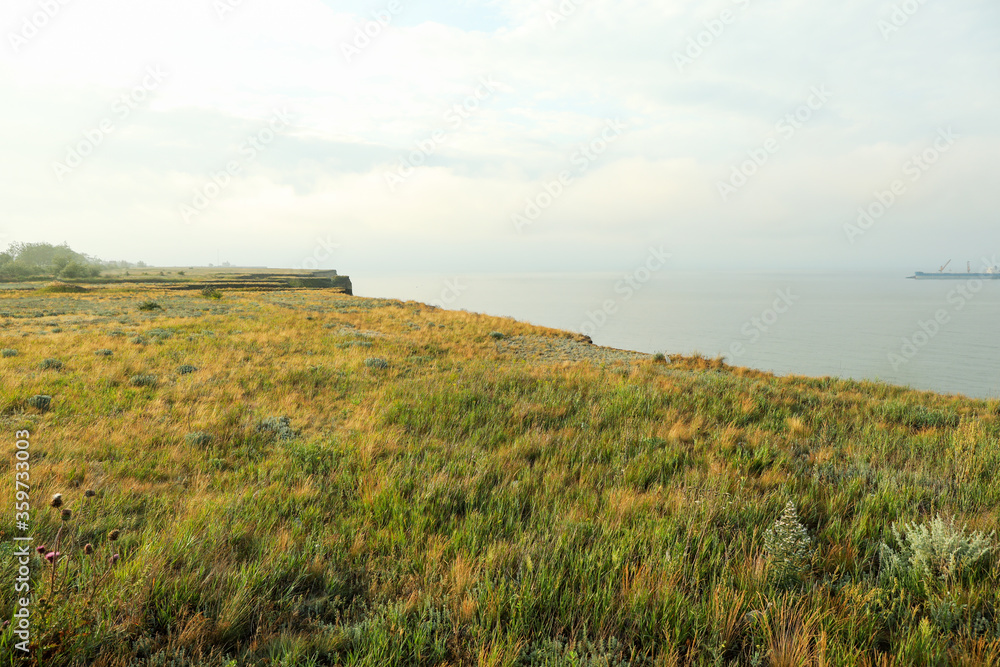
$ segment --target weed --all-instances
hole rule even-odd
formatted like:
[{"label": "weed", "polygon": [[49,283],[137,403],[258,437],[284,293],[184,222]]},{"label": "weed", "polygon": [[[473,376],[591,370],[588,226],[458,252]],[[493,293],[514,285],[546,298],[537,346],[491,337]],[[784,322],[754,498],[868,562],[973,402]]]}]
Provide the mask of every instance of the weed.
[{"label": "weed", "polygon": [[138,306],[138,310],[141,311],[148,312],[160,310],[163,310],[162,306],[155,301],[151,300],[141,302]]},{"label": "weed", "polygon": [[0,351],[0,355],[5,358],[13,357],[18,355],[18,351],[16,349],[6,348]]},{"label": "weed", "polygon": [[381,370],[388,369],[389,365],[387,361],[381,358],[367,358],[364,363],[366,367],[376,370]]},{"label": "weed", "polygon": [[51,358],[46,358],[40,365],[43,370],[62,370],[64,366],[63,362],[57,359]]}]

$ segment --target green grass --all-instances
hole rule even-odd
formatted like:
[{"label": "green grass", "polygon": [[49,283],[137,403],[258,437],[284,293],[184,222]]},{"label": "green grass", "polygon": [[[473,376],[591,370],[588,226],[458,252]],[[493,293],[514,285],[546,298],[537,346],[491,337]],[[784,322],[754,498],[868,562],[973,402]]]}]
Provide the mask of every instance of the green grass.
[{"label": "green grass", "polygon": [[[932,526],[937,516],[953,517],[953,546],[976,530],[992,532],[1000,515],[1000,404],[844,380],[785,378],[676,355],[615,364],[526,362],[503,353],[492,335],[562,337],[566,334],[500,318],[445,312],[418,304],[355,298],[324,290],[230,293],[220,302],[157,290],[93,289],[79,296],[8,293],[0,297],[2,347],[18,346],[19,355],[0,359],[0,420],[9,442],[18,429],[31,430],[31,499],[35,539],[51,546],[61,521],[47,499],[60,492],[73,515],[60,536],[64,560],[52,591],[49,565],[33,557],[35,593],[49,604],[33,606],[34,665],[730,665],[994,664],[1000,654],[1000,577],[995,549],[967,565],[947,566],[947,545],[932,548],[936,569],[922,569],[906,525]],[[14,587],[11,523],[0,524],[0,590]],[[0,505],[13,507],[14,458],[0,458]],[[37,329],[36,311],[63,333],[22,337]],[[47,357],[66,361],[60,373],[39,370]],[[27,404],[35,394],[53,397],[46,412]],[[10,656],[13,636],[0,632],[0,656]],[[135,303],[155,299],[164,309],[138,313]],[[0,596],[0,614],[11,619],[13,599]]]}]

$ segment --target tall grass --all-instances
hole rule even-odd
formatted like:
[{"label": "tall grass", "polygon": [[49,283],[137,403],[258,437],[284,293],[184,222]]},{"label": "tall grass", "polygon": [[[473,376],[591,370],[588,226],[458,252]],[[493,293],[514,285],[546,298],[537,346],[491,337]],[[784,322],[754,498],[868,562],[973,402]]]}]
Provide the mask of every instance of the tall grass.
[{"label": "tall grass", "polygon": [[[16,344],[19,354],[0,360],[0,413],[6,431],[32,430],[32,499],[97,491],[69,523],[50,511],[34,510],[37,537],[67,543],[62,594],[55,596],[36,561],[35,591],[49,606],[36,606],[33,665],[776,665],[989,664],[1000,656],[1000,580],[995,551],[977,543],[975,562],[956,575],[920,585],[888,556],[912,563],[913,540],[940,515],[959,533],[991,540],[1000,505],[1000,404],[834,379],[779,378],[701,358],[640,361],[625,365],[530,363],[504,354],[490,335],[559,337],[565,334],[502,319],[323,292],[228,293],[220,303],[148,290],[95,289],[82,296],[5,294],[0,312],[45,312],[65,330],[57,336],[37,336],[33,319],[11,316],[3,321],[1,348]],[[75,551],[90,542],[106,557],[108,532],[117,529],[119,561],[92,594],[89,562]],[[0,590],[12,591],[11,524],[0,524]],[[13,457],[0,459],[0,505],[13,503]],[[47,357],[66,361],[59,373],[38,370]],[[27,404],[35,394],[53,397],[46,412]],[[163,309],[138,313],[133,304],[154,299]],[[11,656],[12,635],[0,633],[0,655]],[[14,600],[0,596],[0,613],[10,619]]]}]

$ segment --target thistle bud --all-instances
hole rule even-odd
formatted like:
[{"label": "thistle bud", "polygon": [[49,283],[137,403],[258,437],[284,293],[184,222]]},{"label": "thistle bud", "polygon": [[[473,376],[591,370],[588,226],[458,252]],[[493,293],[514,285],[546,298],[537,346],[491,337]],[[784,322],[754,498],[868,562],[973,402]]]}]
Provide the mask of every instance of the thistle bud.
[{"label": "thistle bud", "polygon": [[91,543],[87,543],[84,547],[84,552],[86,555],[90,555],[94,553],[94,548],[92,544]]},{"label": "thistle bud", "polygon": [[117,541],[120,535],[120,531],[117,529],[113,529],[115,530],[110,531],[108,535],[108,539],[111,541]]},{"label": "thistle bud", "polygon": [[64,521],[69,521],[72,517],[72,512],[69,508],[65,508],[61,510],[61,519]]},{"label": "thistle bud", "polygon": [[63,503],[62,495],[61,493],[57,493],[53,495],[50,505],[54,508],[58,508],[61,507]]},{"label": "thistle bud", "polygon": [[87,489],[85,492],[85,497],[90,498],[95,496],[96,492],[92,489]]}]

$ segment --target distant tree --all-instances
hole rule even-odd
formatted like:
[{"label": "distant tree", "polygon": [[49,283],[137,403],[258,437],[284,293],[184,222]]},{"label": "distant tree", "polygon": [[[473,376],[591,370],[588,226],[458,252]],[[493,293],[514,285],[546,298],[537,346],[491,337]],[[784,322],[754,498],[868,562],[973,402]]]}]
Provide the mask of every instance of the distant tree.
[{"label": "distant tree", "polygon": [[78,278],[95,277],[100,275],[101,268],[110,264],[73,250],[65,243],[56,246],[48,243],[29,243],[15,242],[10,244],[6,251],[0,253],[0,279],[21,279],[42,276],[48,276],[64,278]]},{"label": "distant tree", "polygon": [[75,279],[100,276],[100,271],[99,267],[82,263],[76,260],[72,260],[61,269],[57,274],[59,278]]}]

